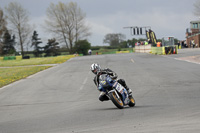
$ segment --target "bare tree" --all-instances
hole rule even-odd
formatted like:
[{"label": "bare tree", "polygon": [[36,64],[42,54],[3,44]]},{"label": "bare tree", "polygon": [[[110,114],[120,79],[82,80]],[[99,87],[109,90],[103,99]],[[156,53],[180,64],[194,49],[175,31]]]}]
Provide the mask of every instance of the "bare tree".
[{"label": "bare tree", "polygon": [[3,36],[4,34],[7,30],[6,26],[7,24],[5,16],[3,11],[0,7],[0,54],[2,54],[3,50],[2,51],[3,45]]},{"label": "bare tree", "polygon": [[3,35],[7,29],[6,26],[7,24],[5,16],[3,11],[0,7],[0,41],[1,43],[1,39]]},{"label": "bare tree", "polygon": [[193,10],[194,15],[198,16],[199,18],[200,16],[200,0],[196,0],[196,2],[194,4],[194,12]]},{"label": "bare tree", "polygon": [[21,49],[22,57],[24,57],[24,47],[25,43],[29,37],[32,30],[30,25],[27,23],[29,22],[28,11],[22,7],[19,3],[15,2],[11,2],[6,8],[5,6],[8,21],[11,27],[10,27],[15,34],[17,35]]},{"label": "bare tree", "polygon": [[85,18],[86,16],[78,6],[76,3],[72,2],[65,4],[61,2],[60,1],[57,5],[52,3],[50,5],[47,10],[47,20],[45,20],[46,26],[47,31],[52,33],[56,35],[57,40],[61,43],[65,43],[68,50],[72,53],[72,48],[74,47],[74,43],[79,40],[87,37],[90,35],[89,28],[85,23]]}]

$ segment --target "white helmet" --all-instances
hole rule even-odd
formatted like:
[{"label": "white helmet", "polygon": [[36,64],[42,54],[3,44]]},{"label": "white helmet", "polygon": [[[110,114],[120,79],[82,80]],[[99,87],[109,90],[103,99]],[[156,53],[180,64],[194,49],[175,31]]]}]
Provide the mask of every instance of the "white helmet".
[{"label": "white helmet", "polygon": [[95,63],[94,62],[91,66],[91,71],[95,74],[97,74],[100,70],[101,68],[99,64]]}]

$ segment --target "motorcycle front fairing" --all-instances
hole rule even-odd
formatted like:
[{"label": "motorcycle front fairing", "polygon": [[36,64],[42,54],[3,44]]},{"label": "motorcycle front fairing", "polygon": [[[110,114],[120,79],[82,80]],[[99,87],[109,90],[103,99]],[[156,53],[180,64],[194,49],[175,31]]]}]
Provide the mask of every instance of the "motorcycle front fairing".
[{"label": "motorcycle front fairing", "polygon": [[119,83],[115,80],[112,80],[108,75],[104,74],[102,75],[101,75],[99,79],[100,79],[100,81],[99,90],[102,91],[106,92],[110,91],[114,88],[120,95],[121,93],[123,103],[126,104],[130,103],[129,102],[128,94],[126,89]]},{"label": "motorcycle front fairing", "polygon": [[127,91],[120,83],[116,82],[113,84],[113,88],[115,88],[115,90],[116,90],[121,94],[123,99],[121,100],[125,103],[123,104],[128,104],[130,101],[128,97],[128,92]]},{"label": "motorcycle front fairing", "polygon": [[109,76],[104,74],[105,75],[101,75],[99,79],[99,83],[100,83],[98,88],[101,92],[102,91],[106,92],[106,90],[111,90],[113,85],[116,81],[111,79]]}]

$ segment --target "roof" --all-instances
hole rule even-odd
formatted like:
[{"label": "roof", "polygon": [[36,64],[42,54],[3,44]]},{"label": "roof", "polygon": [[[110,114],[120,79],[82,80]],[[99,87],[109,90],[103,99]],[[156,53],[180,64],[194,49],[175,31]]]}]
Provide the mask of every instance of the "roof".
[{"label": "roof", "polygon": [[200,23],[200,20],[195,20],[197,21],[192,21],[189,23]]}]

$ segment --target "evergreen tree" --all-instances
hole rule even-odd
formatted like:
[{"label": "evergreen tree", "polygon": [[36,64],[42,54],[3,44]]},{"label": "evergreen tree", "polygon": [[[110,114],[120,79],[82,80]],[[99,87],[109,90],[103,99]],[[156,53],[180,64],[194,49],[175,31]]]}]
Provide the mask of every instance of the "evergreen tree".
[{"label": "evergreen tree", "polygon": [[15,47],[14,47],[16,43],[15,40],[15,35],[13,35],[12,38],[8,31],[7,29],[3,37],[3,45],[2,50],[3,50],[2,54],[4,55],[9,54],[14,54],[16,52]]},{"label": "evergreen tree", "polygon": [[42,47],[39,46],[40,42],[41,44],[42,42],[40,38],[38,38],[38,35],[36,31],[33,32],[32,41],[32,45],[30,46],[34,46],[34,53],[35,57],[39,57],[42,52]]},{"label": "evergreen tree", "polygon": [[54,38],[53,39],[49,39],[47,44],[44,48],[44,52],[46,53],[45,56],[57,56],[59,53],[58,54],[59,46],[58,47],[59,43],[55,41],[57,40]]}]

